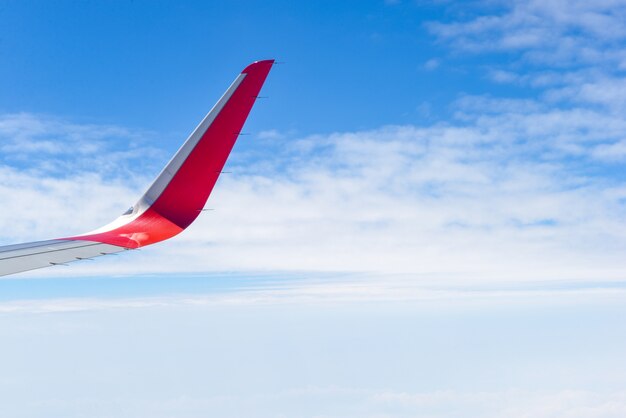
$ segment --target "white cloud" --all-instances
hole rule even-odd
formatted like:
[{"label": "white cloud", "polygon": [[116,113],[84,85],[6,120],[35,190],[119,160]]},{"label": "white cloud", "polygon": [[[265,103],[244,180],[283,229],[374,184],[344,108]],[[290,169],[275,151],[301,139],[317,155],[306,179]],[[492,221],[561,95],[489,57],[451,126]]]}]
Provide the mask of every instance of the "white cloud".
[{"label": "white cloud", "polygon": [[436,59],[437,58],[433,58],[431,59],[430,59],[424,63],[424,68],[427,70],[433,70],[437,69],[440,65],[440,60]]},{"label": "white cloud", "polygon": [[511,83],[519,81],[521,77],[520,75],[514,72],[497,69],[491,69],[490,72],[489,77],[494,81],[498,83]]},{"label": "white cloud", "polygon": [[143,172],[158,172],[153,167],[156,160],[163,156],[161,152],[145,145],[142,139],[148,134],[129,131],[120,127],[72,123],[58,118],[23,113],[0,115],[0,199],[2,206],[0,221],[0,242],[7,243],[14,241],[52,238],[90,230],[99,223],[107,222],[134,202],[140,190],[146,186],[150,177]]},{"label": "white cloud", "polygon": [[424,393],[380,393],[373,396],[375,401],[389,406],[404,407],[404,413],[396,416],[408,416],[412,413],[422,413],[426,410],[433,417],[455,416],[455,411],[464,411],[464,415],[486,417],[500,417],[504,416],[512,418],[532,417],[543,418],[588,418],[595,417],[599,418],[620,417],[626,413],[626,392],[601,393],[579,390],[566,390],[548,393],[511,390],[499,392],[469,392],[447,391]]},{"label": "white cloud", "polygon": [[271,140],[282,139],[286,136],[285,135],[279,131],[275,129],[270,129],[272,130],[267,130],[259,132],[259,134],[257,135],[259,139],[269,139]]},{"label": "white cloud", "polygon": [[[434,280],[495,281],[582,279],[623,279],[626,271],[622,255],[626,247],[624,195],[626,190],[610,178],[587,174],[588,168],[620,157],[619,147],[626,135],[626,124],[619,118],[586,109],[550,110],[540,103],[466,96],[458,102],[459,123],[427,127],[391,126],[373,130],[288,139],[253,162],[242,160],[231,168],[234,173],[221,179],[208,206],[217,209],[202,216],[189,230],[172,241],[114,260],[100,260],[96,274],[187,273],[226,271],[251,272],[269,271],[360,272],[385,277],[398,273],[411,274],[425,282]],[[81,170],[58,179],[41,168],[35,173],[4,165],[0,179],[0,198],[5,204],[0,226],[4,242],[48,238],[89,230],[108,221],[133,202],[150,181],[144,174],[130,181],[127,175],[110,176],[103,165],[94,165],[92,173]],[[90,264],[31,274],[90,274]]]},{"label": "white cloud", "polygon": [[103,176],[113,178],[133,173],[128,168],[131,161],[135,169],[142,168],[150,169],[154,158],[167,158],[161,152],[147,145],[147,140],[155,135],[148,132],[133,131],[118,126],[74,123],[55,117],[25,113],[0,115],[0,162],[13,167],[18,167],[32,174],[38,172],[61,177],[79,171],[97,171]]},{"label": "white cloud", "polygon": [[429,26],[432,32],[441,38],[450,41],[459,48],[469,51],[500,50],[551,50],[553,54],[548,61],[555,62],[559,59],[572,60],[561,64],[577,62],[596,61],[618,51],[612,50],[608,54],[599,47],[626,39],[626,26],[624,19],[626,2],[620,0],[610,1],[593,1],[531,0],[533,1],[513,1],[504,3],[499,12],[484,15],[464,21],[454,21],[446,23],[432,22]]},{"label": "white cloud", "polygon": [[[494,9],[493,2],[479,2],[479,9],[488,12],[477,17],[446,22],[433,22],[428,25],[431,32],[440,40],[452,46],[453,50],[464,53],[489,55],[494,54],[493,59],[484,63],[489,78],[498,83],[511,83],[535,88],[544,93],[543,98],[550,103],[567,106],[572,103],[579,105],[599,106],[612,112],[623,112],[625,108],[623,70],[626,66],[626,55],[622,44],[626,41],[626,2],[621,0],[607,1],[588,1],[535,0],[504,2]],[[473,4],[460,8],[472,16]]]},{"label": "white cloud", "polygon": [[[209,399],[188,399],[159,403],[151,405],[157,415],[163,412],[156,407],[174,411],[182,409],[188,413],[215,408],[239,405],[244,405],[243,410],[255,411],[255,416],[271,416],[267,410],[291,412],[297,404],[308,406],[303,410],[299,410],[296,416],[337,418],[352,417],[362,417],[369,418],[392,417],[399,418],[421,416],[436,418],[467,416],[478,416],[486,418],[499,418],[503,416],[511,418],[621,418],[626,411],[626,394],[622,392],[608,393],[596,393],[588,391],[564,391],[548,393],[534,393],[526,391],[472,392],[447,391],[418,393],[394,392],[378,392],[371,390],[335,387],[309,387],[284,391],[276,394],[259,394],[249,397],[239,396],[217,397]],[[277,408],[277,403],[284,406]]]},{"label": "white cloud", "polygon": [[[413,275],[337,275],[293,274],[280,279],[266,280],[262,277],[246,276],[255,281],[255,285],[235,286],[225,291],[218,290],[206,294],[178,292],[156,296],[126,297],[75,297],[31,299],[8,299],[0,302],[0,315],[65,313],[78,312],[121,311],[150,308],[184,309],[189,308],[207,308],[279,306],[290,309],[296,306],[312,306],[326,308],[339,304],[357,306],[371,302],[401,304],[416,306],[425,311],[436,309],[498,309],[498,307],[535,309],[547,306],[552,308],[584,305],[592,301],[597,304],[616,303],[622,304],[626,298],[626,290],[606,283],[559,281],[552,281],[531,285],[507,282],[495,283],[490,286],[451,280],[446,276],[438,277],[433,282],[433,275],[424,275],[424,284]],[[30,285],[36,288],[37,284],[31,281]],[[230,280],[229,275],[223,280]]]}]

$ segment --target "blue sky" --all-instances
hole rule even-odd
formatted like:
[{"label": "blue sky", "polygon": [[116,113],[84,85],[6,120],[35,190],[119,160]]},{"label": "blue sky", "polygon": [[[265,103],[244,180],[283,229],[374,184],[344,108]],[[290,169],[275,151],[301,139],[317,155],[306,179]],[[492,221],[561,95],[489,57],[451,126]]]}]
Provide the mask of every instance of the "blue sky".
[{"label": "blue sky", "polygon": [[[76,120],[96,121],[184,135],[203,113],[207,102],[213,101],[241,68],[255,58],[273,57],[288,64],[276,69],[267,86],[274,99],[257,111],[251,127],[297,131],[302,134],[374,128],[387,124],[416,123],[423,117],[417,108],[425,102],[441,111],[460,92],[483,92],[486,82],[470,58],[458,67],[444,70],[446,83],[437,82],[442,74],[423,69],[424,63],[445,53],[445,47],[437,44],[423,23],[448,19],[449,9],[436,4],[406,4],[388,5],[381,1],[349,2],[190,2],[91,2],[79,8],[72,1],[56,3],[53,7],[45,2],[16,2],[6,6],[3,15],[2,53],[5,58],[1,75],[5,82],[0,109],[11,112],[24,110],[66,116]],[[28,30],[23,29],[24,18],[29,22]],[[309,114],[305,121],[299,116]]]},{"label": "blue sky", "polygon": [[626,182],[626,99],[626,4],[622,1],[382,1],[336,2],[171,2],[139,1],[83,2],[4,2],[0,12],[0,244],[78,234],[109,222],[133,203],[242,68],[255,59],[274,58],[285,63],[274,68],[245,128],[251,134],[241,138],[207,206],[213,208],[177,239],[118,257],[2,278],[0,288],[0,415],[16,417],[247,416],[270,417],[622,417],[626,411],[623,320],[625,316]]}]

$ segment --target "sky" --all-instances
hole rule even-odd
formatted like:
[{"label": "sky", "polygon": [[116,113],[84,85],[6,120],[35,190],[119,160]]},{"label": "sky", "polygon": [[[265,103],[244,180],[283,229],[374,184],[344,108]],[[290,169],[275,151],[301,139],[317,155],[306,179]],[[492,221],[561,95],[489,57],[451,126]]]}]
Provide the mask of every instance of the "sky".
[{"label": "sky", "polygon": [[485,1],[405,0],[291,2],[285,1],[6,1],[0,4],[0,245],[80,234],[111,221],[133,204],[238,73],[252,61],[274,57],[277,61],[250,116],[227,165],[200,219],[174,240],[117,256],[0,278],[0,417],[300,417],[304,418],[463,417],[623,417],[626,412],[626,330],[626,169],[626,1]]}]

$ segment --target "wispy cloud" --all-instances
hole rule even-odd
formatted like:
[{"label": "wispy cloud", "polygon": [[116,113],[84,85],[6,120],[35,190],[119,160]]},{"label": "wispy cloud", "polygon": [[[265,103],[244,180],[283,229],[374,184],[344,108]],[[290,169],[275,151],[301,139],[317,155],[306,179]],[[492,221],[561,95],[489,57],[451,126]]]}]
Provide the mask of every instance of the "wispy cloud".
[{"label": "wispy cloud", "polygon": [[148,134],[113,126],[74,123],[58,118],[25,113],[0,115],[0,197],[2,208],[0,241],[7,243],[17,240],[51,238],[92,229],[95,223],[107,222],[134,202],[140,190],[146,186],[152,173],[161,168],[154,165],[160,160],[166,161],[166,156],[159,150],[146,145],[145,140]]},{"label": "wispy cloud", "polygon": [[[415,274],[426,281],[444,277],[466,281],[623,278],[624,264],[622,254],[626,246],[624,226],[626,188],[601,171],[619,157],[619,147],[626,134],[626,124],[619,119],[586,109],[549,110],[540,103],[467,96],[458,102],[457,122],[426,127],[391,126],[373,130],[285,139],[253,162],[242,158],[220,182],[208,205],[216,210],[202,217],[173,243],[166,243],[120,259],[99,263],[98,274],[287,271],[377,273],[380,277],[397,273]],[[35,175],[5,165],[0,192],[8,210],[2,219],[5,242],[37,236],[43,238],[90,228],[107,221],[135,198],[150,180],[141,172],[135,181],[126,182],[126,176],[106,177],[97,165],[89,176],[83,171],[64,177]],[[91,267],[74,267],[44,274],[84,274]]]},{"label": "wispy cloud", "polygon": [[437,69],[440,65],[441,63],[439,59],[433,58],[431,59],[430,59],[424,63],[424,68],[427,70],[433,70]]},{"label": "wispy cloud", "polygon": [[[249,283],[239,283],[236,278],[226,274],[219,280],[226,282],[235,281],[225,288],[200,291],[196,286],[191,290],[183,285],[178,287],[171,283],[159,294],[152,296],[102,296],[93,291],[88,295],[83,288],[80,296],[33,298],[15,298],[5,291],[0,306],[0,315],[111,311],[153,308],[183,309],[189,307],[223,308],[230,306],[246,307],[257,306],[284,306],[286,310],[299,306],[314,306],[326,308],[339,305],[359,306],[373,302],[418,307],[425,311],[444,308],[459,309],[492,309],[518,307],[527,308],[580,306],[585,304],[622,303],[626,298],[626,287],[624,283],[555,281],[529,285],[522,282],[472,285],[439,277],[436,283],[427,279],[424,284],[414,275],[323,275],[305,273],[272,280],[248,275]],[[114,279],[123,283],[107,282],[108,287],[117,286],[140,291],[142,283],[133,283],[130,279],[119,277]],[[48,284],[32,282],[39,279],[28,279],[21,286],[37,293],[39,287],[45,288]],[[182,280],[185,276],[180,276],[173,280]]]},{"label": "wispy cloud", "polygon": [[[606,393],[578,390],[567,390],[552,392],[533,392],[517,390],[498,392],[472,392],[446,391],[427,393],[379,393],[373,395],[375,402],[388,406],[395,406],[405,410],[402,414],[396,416],[409,416],[413,412],[428,410],[432,416],[453,416],[450,410],[463,411],[467,415],[486,417],[498,417],[505,416],[513,418],[530,417],[528,416],[545,418],[554,417],[617,417],[626,412],[626,393],[620,392]],[[440,408],[444,409],[449,412],[442,412]]]},{"label": "wispy cloud", "polygon": [[[517,1],[497,3],[495,9],[492,2],[478,2],[461,8],[467,17],[444,22],[431,22],[427,28],[442,42],[451,46],[456,53],[489,55],[493,58],[485,62],[489,78],[500,83],[513,83],[537,89],[544,94],[544,99],[556,105],[568,106],[572,104],[603,107],[604,111],[620,113],[625,109],[624,94],[624,72],[626,61],[623,44],[626,39],[626,2],[619,0],[596,1],[595,2],[548,0],[544,1]],[[476,16],[476,9],[483,12]]]},{"label": "wispy cloud", "polygon": [[75,123],[56,117],[26,113],[0,115],[0,160],[5,164],[31,173],[41,169],[41,173],[52,174],[59,177],[79,171],[97,171],[101,174],[112,178],[132,173],[127,170],[130,161],[135,165],[144,167],[154,159],[165,156],[157,149],[150,147],[147,142],[154,134],[136,131],[117,126],[96,124]]},{"label": "wispy cloud", "polygon": [[[479,17],[448,22],[432,22],[428,25],[432,32],[444,40],[452,42],[455,47],[471,52],[490,51],[525,51],[525,58],[545,64],[557,64],[564,66],[591,63],[595,64],[609,60],[623,63],[624,55],[619,50],[617,42],[626,39],[626,26],[624,22],[626,2],[619,0],[595,1],[596,2],[549,0],[542,0],[502,2],[496,11],[481,13]],[[479,2],[468,5],[465,9],[473,7],[479,9],[493,8],[493,2]]]}]

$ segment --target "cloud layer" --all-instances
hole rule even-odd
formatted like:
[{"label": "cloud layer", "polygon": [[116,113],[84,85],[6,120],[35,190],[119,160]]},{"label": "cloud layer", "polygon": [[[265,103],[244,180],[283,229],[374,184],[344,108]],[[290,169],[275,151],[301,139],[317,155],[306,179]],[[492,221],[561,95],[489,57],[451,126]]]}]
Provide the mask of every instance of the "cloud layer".
[{"label": "cloud layer", "polygon": [[[456,122],[429,126],[390,126],[370,131],[316,135],[298,139],[286,134],[263,138],[265,150],[241,146],[228,175],[223,177],[210,201],[210,211],[173,243],[165,244],[131,255],[121,262],[101,263],[100,273],[139,273],[241,271],[363,272],[380,274],[411,273],[426,277],[471,280],[490,280],[623,278],[624,223],[626,190],[615,176],[603,174],[621,159],[621,138],[626,137],[626,122],[588,109],[550,109],[538,102],[466,96],[457,102]],[[71,148],[54,150],[60,161],[74,167],[96,155],[111,162],[91,164],[91,168],[69,170],[59,177],[57,165],[34,162],[34,166],[4,164],[1,169],[0,194],[5,206],[2,221],[3,241],[50,237],[87,230],[109,220],[136,199],[149,182],[148,175],[135,167],[158,165],[157,158],[125,150],[103,155],[99,146],[76,153]],[[21,154],[40,153],[44,146],[33,138]],[[46,123],[29,114],[19,119],[27,131],[31,123]]]}]

